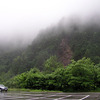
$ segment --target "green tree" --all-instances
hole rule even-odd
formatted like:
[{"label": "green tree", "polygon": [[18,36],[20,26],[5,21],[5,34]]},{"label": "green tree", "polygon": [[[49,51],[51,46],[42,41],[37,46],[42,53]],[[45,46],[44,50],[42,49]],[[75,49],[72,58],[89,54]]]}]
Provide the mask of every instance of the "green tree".
[{"label": "green tree", "polygon": [[44,64],[44,68],[45,72],[49,73],[53,72],[58,68],[63,67],[62,63],[59,62],[56,56],[51,56],[50,58],[46,60]]},{"label": "green tree", "polygon": [[83,90],[81,91],[86,90],[90,90],[95,88],[96,87],[94,83],[95,79],[94,81],[95,77],[94,79],[95,75],[95,70],[94,65],[90,59],[89,58],[85,59],[87,58],[83,58],[80,60],[76,61],[72,60],[72,63],[67,67],[68,77],[67,81],[70,88],[73,88],[71,89],[79,91]]}]

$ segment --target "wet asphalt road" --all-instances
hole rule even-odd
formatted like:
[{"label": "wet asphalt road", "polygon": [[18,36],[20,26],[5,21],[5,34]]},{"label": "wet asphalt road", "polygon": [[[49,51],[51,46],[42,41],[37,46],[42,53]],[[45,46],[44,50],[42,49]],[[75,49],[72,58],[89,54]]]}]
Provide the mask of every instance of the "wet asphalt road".
[{"label": "wet asphalt road", "polygon": [[33,92],[29,92],[15,91],[11,92],[13,91],[9,91],[6,93],[4,92],[0,93],[0,100],[100,100],[100,93],[88,93],[90,92],[84,93],[62,93],[48,92],[38,92],[40,93],[36,92],[35,93]]}]

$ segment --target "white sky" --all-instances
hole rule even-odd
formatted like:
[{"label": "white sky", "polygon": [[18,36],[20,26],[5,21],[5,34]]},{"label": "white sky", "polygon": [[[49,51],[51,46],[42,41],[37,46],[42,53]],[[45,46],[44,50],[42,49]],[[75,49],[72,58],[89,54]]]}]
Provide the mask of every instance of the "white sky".
[{"label": "white sky", "polygon": [[41,29],[45,28],[54,24],[58,23],[61,18],[70,16],[71,15],[77,14],[82,16],[90,16],[91,13],[100,13],[100,0],[0,0],[0,41],[1,43],[5,41],[5,43],[8,42],[16,42],[16,40],[22,40],[22,42],[32,41],[32,40],[38,33]]}]

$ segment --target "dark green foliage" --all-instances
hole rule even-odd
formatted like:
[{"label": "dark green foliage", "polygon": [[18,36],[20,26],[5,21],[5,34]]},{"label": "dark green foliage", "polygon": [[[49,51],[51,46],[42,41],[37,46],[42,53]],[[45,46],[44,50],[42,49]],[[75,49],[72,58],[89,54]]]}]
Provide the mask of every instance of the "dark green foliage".
[{"label": "dark green foliage", "polygon": [[57,68],[55,71],[50,74],[43,73],[39,71],[39,70],[35,68],[36,69],[32,69],[29,71],[16,76],[10,80],[6,83],[9,87],[25,88],[36,89],[54,90],[69,91],[87,91],[92,90],[98,87],[99,87],[100,79],[100,67],[97,65],[95,66],[92,61],[88,58],[87,59],[85,58],[80,59],[82,60],[75,61],[73,60],[71,64],[65,68],[63,67],[61,68]]},{"label": "dark green foliage", "polygon": [[50,58],[45,61],[44,66],[44,70],[46,73],[50,73],[53,72],[58,68],[63,67],[62,63],[59,62],[56,56],[51,56]]},{"label": "dark green foliage", "polygon": [[4,82],[12,77],[14,74],[10,69],[11,69],[13,60],[14,59],[18,56],[20,56],[23,50],[21,49],[13,51],[9,52],[11,51],[7,52],[4,52],[0,54],[0,82]]},{"label": "dark green foliage", "polygon": [[58,36],[60,35],[57,35],[51,38],[49,35],[49,38],[44,38],[46,37],[42,38],[37,39],[39,40],[34,40],[32,45],[27,48],[22,54],[22,55],[15,58],[12,63],[12,68],[11,66],[12,73],[13,71],[15,75],[26,71],[30,70],[30,68],[36,67],[40,69],[40,70],[44,70],[44,62],[50,57],[54,55],[57,55],[57,50],[58,50],[61,39],[62,38]]},{"label": "dark green foliage", "polygon": [[70,43],[73,53],[74,51],[73,58],[76,60],[78,60],[82,58],[83,57],[87,57],[92,58],[90,59],[96,63],[96,64],[99,63],[100,63],[100,52],[99,54],[100,48],[100,32],[91,32],[93,31],[89,32],[88,33],[89,29],[87,32],[78,33],[74,33],[74,34],[70,39]]},{"label": "dark green foliage", "polygon": [[78,91],[90,90],[94,88],[95,87],[94,83],[95,79],[94,81],[95,72],[94,74],[95,69],[93,64],[90,59],[86,59],[84,58],[80,60],[79,59],[76,63],[76,61],[72,61],[72,64],[69,65],[67,69],[69,70],[67,70],[69,74],[68,77],[68,81],[69,79],[68,84],[70,87],[71,88]]}]

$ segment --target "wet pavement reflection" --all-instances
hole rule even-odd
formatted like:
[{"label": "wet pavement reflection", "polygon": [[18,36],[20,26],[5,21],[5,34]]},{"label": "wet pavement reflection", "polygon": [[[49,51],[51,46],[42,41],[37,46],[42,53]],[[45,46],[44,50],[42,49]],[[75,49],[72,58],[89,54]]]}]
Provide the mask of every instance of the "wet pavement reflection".
[{"label": "wet pavement reflection", "polygon": [[87,92],[81,93],[83,92],[77,93],[64,93],[50,92],[31,92],[17,91],[9,91],[7,92],[1,92],[0,95],[0,100],[84,100],[82,99],[87,100],[100,100],[100,93],[99,93],[93,92],[95,93],[89,92],[91,93]]},{"label": "wet pavement reflection", "polygon": [[[46,96],[48,96],[48,93],[47,92],[40,92],[40,93],[36,92],[35,93],[34,92],[22,92],[22,91],[8,91],[8,92],[2,92],[0,93],[0,100],[36,100],[37,98],[38,100],[41,99],[42,100],[42,99],[44,100],[43,98],[45,98]],[[49,95],[53,95],[53,93],[49,93]],[[45,100],[46,100],[46,99]]]}]

